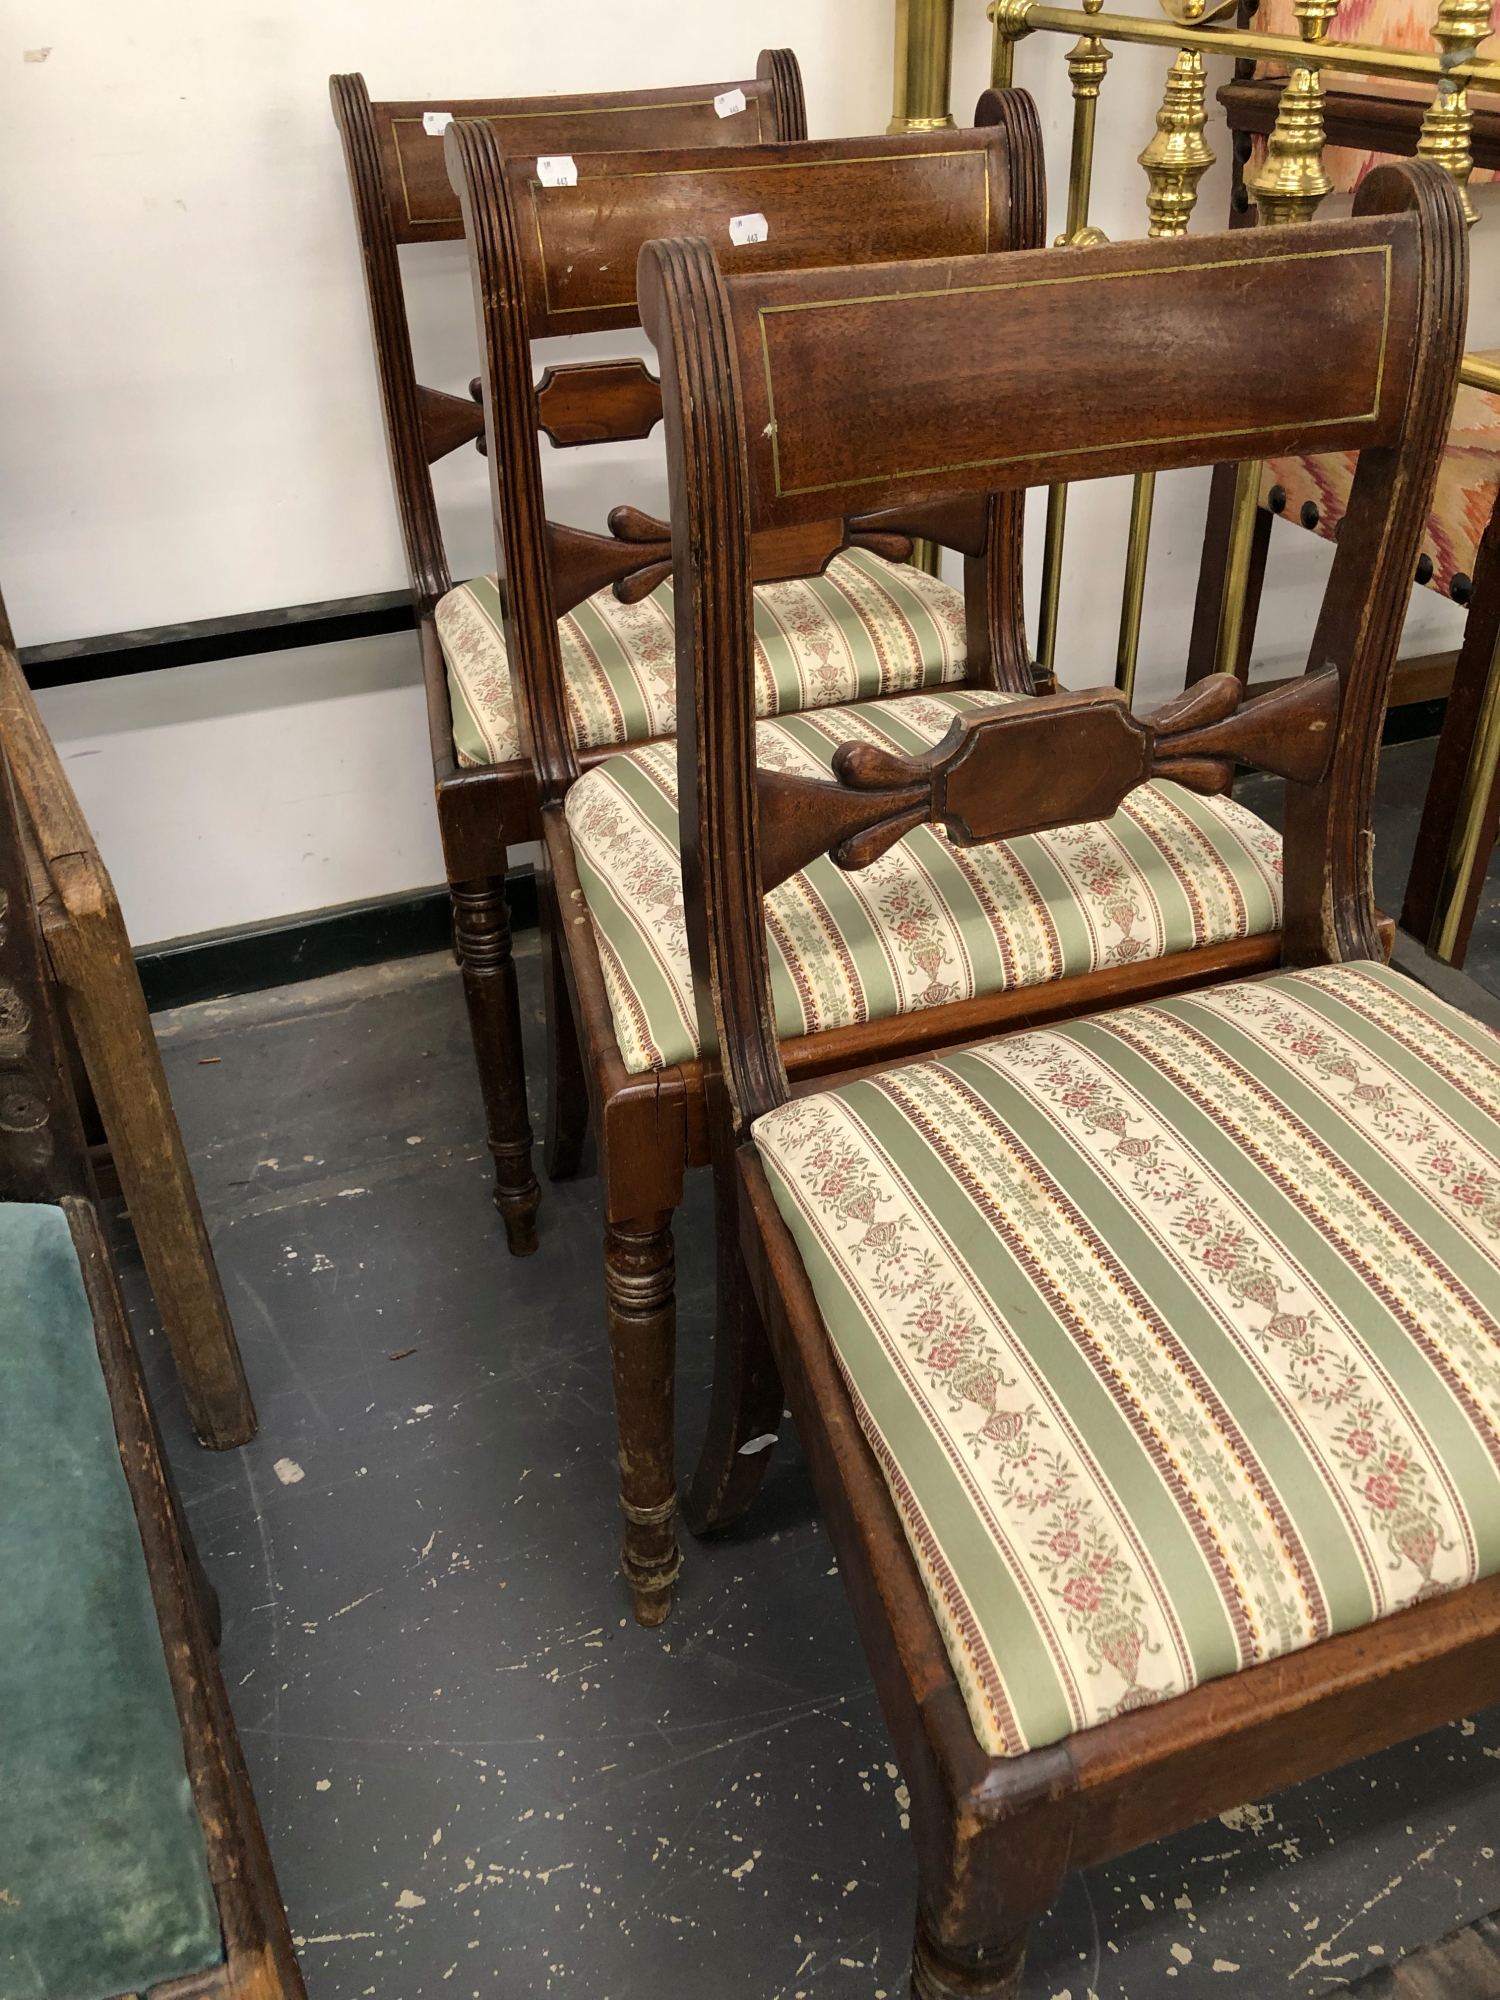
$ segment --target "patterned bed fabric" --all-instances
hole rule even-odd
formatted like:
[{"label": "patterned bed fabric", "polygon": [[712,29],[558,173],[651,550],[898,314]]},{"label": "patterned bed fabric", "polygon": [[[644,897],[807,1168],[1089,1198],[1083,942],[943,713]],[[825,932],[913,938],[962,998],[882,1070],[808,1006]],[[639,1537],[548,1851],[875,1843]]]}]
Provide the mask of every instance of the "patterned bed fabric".
[{"label": "patterned bed fabric", "polygon": [[1364,963],[1229,985],[1000,1042],[788,1103],[753,1128],[778,1207],[799,1245],[829,1336],[921,1569],[982,1747],[1014,1755],[1479,1579],[1500,1565],[1500,1040],[1386,968]]},{"label": "patterned bed fabric", "polygon": [[[1431,31],[1437,15],[1437,0],[1344,0],[1329,33],[1336,40],[1360,42],[1392,50],[1433,55],[1440,53]],[[1394,156],[1357,148],[1327,146],[1322,160],[1337,193],[1356,190],[1373,167]],[[1301,35],[1292,0],[1263,0],[1253,24],[1259,31],[1295,37]],[[1347,90],[1367,81],[1372,89],[1389,94],[1410,95],[1423,109],[1431,99],[1431,88],[1329,74],[1324,76],[1324,89]],[[1468,94],[1471,109],[1493,109],[1498,105],[1494,92],[1471,90]],[[1264,156],[1264,139],[1256,137],[1247,179],[1260,169]],[[1473,186],[1495,180],[1494,170],[1478,169],[1471,175]],[[1479,47],[1486,59],[1492,59],[1499,44],[1493,38]],[[1262,66],[1262,74],[1281,72],[1284,66]]]},{"label": "patterned bed fabric", "polygon": [[[910,565],[891,564],[865,551],[849,550],[834,558],[823,576],[761,586],[755,592],[757,713],[771,715],[868,699],[962,679],[967,658],[963,594]],[[675,733],[674,596],[668,581],[637,605],[624,605],[607,587],[559,622],[563,670],[575,743],[583,748],[638,742]],[[447,668],[456,747],[465,766],[509,762],[522,755],[496,579],[487,576],[459,586],[439,601],[434,617]]]},{"label": "patterned bed fabric", "polygon": [[[1434,565],[1428,586],[1448,596],[1455,575],[1472,580],[1478,543],[1487,526],[1500,486],[1500,397],[1468,386],[1460,386],[1422,547]],[[1269,460],[1263,469],[1260,499],[1265,506],[1272,487],[1280,485],[1286,496],[1284,518],[1297,522],[1308,502],[1317,509],[1316,530],[1332,540],[1347,509],[1357,455],[1343,452],[1307,459],[1288,458]],[[1500,362],[1499,349],[1488,351],[1483,358]]]},{"label": "patterned bed fabric", "polygon": [[[846,874],[826,855],[770,893],[766,908],[776,1022],[784,1039],[1279,929],[1281,918],[1281,844],[1276,832],[1244,807],[1161,782],[1136,789],[1113,819],[969,849],[957,849],[934,827],[919,828],[868,869]],[[625,1066],[634,1073],[690,1060],[699,1048],[681,885],[675,745],[625,752],[585,774],[568,793],[566,812]],[[828,773],[838,744],[859,738],[911,755],[942,739],[957,714],[1026,697],[959,691],[780,718],[757,726],[761,765],[817,777]]]}]

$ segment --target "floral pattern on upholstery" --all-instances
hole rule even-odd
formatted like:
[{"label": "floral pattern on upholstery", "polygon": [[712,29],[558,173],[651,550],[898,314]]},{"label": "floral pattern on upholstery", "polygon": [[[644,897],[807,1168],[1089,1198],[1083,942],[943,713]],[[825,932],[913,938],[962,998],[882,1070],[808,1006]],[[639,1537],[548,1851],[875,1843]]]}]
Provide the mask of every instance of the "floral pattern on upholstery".
[{"label": "floral pattern on upholstery", "polygon": [[985,1749],[1012,1755],[1456,1588],[1500,1566],[1500,1040],[1386,968],[1360,964],[1224,986],[998,1042],[797,1099],[756,1122],[755,1137],[778,1206],[796,1240],[861,1422],[883,1468]]},{"label": "floral pattern on upholstery", "polygon": [[[1169,782],[1138,787],[1112,819],[969,849],[956,848],[934,827],[920,827],[865,870],[849,875],[824,856],[765,898],[778,1032],[789,1038],[1275,930],[1281,913],[1281,840],[1262,820],[1229,799],[1198,797]],[[690,1060],[699,1046],[681,886],[675,746],[666,743],[624,753],[586,772],[569,792],[566,811],[625,1066],[634,1073]],[[957,713],[1025,697],[956,691],[784,717],[758,726],[758,757],[764,767],[823,777],[840,743],[857,738],[911,755],[942,740]]]},{"label": "floral pattern on upholstery", "polygon": [[[835,557],[822,576],[760,586],[755,593],[756,712],[765,716],[873,698],[962,679],[966,660],[965,610],[961,592],[922,571],[853,549]],[[570,719],[578,748],[599,748],[672,736],[676,725],[674,598],[670,581],[633,606],[621,603],[607,587],[559,620],[560,648]],[[458,586],[439,601],[434,616],[447,670],[455,743],[463,765],[511,763],[523,753],[496,578],[487,576]]]}]

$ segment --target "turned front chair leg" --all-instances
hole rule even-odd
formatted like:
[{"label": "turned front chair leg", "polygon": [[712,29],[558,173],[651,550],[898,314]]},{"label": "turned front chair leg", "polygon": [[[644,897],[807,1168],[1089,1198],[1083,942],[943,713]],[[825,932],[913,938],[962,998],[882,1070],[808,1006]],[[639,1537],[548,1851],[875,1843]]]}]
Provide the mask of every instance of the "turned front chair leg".
[{"label": "turned front chair leg", "polygon": [[461,970],[485,1109],[488,1147],[495,1161],[494,1203],[505,1223],[511,1254],[530,1255],[537,1247],[535,1220],[541,1193],[531,1162],[532,1136],[528,1115],[519,1006],[509,915],[501,875],[449,884],[453,910],[455,954]]},{"label": "turned front chair leg", "polygon": [[647,1627],[661,1623],[670,1613],[672,1588],[681,1566],[674,1525],[673,1410],[675,1348],[675,1273],[670,1210],[605,1226],[605,1254],[607,1311],[619,1445],[620,1503],[625,1519],[622,1567],[632,1592],[636,1621]]},{"label": "turned front chair leg", "polygon": [[548,1056],[548,1096],[544,1164],[549,1180],[569,1179],[578,1171],[588,1127],[589,1105],[587,1079],[580,1051],[576,1024],[563,964],[564,947],[554,889],[550,881],[541,885],[543,980]]},{"label": "turned front chair leg", "polygon": [[1022,1924],[1003,1938],[982,1948],[949,1949],[940,1944],[928,1927],[919,1908],[914,1943],[910,1989],[912,2000],[1017,2000],[1021,1992],[1027,1932]]}]

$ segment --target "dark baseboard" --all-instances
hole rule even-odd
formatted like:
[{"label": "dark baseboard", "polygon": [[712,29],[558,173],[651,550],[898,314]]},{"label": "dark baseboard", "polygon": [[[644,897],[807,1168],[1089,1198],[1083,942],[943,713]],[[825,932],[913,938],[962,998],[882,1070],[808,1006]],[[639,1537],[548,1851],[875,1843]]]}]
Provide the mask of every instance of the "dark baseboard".
[{"label": "dark baseboard", "polygon": [[1421,700],[1389,708],[1385,718],[1382,736],[1383,745],[1401,744],[1436,737],[1440,734],[1447,703],[1445,698]]},{"label": "dark baseboard", "polygon": [[18,657],[33,691],[139,673],[412,629],[414,624],[410,593],[386,592],[21,648]]},{"label": "dark baseboard", "polygon": [[[376,899],[161,944],[135,954],[147,1005],[152,1012],[311,979],[349,969],[447,949],[452,945],[449,897],[446,885],[393,898]],[[535,873],[529,864],[506,876],[513,931],[524,931],[538,925]]]}]

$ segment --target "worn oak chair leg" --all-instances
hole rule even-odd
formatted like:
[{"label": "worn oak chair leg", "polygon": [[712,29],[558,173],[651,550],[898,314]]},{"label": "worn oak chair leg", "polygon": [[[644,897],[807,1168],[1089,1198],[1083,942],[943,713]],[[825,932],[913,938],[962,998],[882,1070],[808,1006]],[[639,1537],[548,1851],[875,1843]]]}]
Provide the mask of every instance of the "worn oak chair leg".
[{"label": "worn oak chair leg", "polygon": [[242,1446],[257,1432],[256,1415],[123,920],[104,872],[84,855],[54,860],[50,870],[56,898],[43,906],[44,933],[51,962],[64,991],[68,1020],[85,1065],[162,1324],[177,1369],[194,1432],[202,1443],[218,1450]]},{"label": "worn oak chair leg", "polygon": [[541,1193],[531,1164],[532,1134],[528,1114],[519,1006],[509,916],[501,875],[451,883],[455,953],[461,970],[485,1107],[488,1147],[495,1161],[494,1203],[505,1223],[510,1253],[519,1256],[532,1254],[537,1246],[535,1220]]},{"label": "worn oak chair leg", "polygon": [[675,1273],[670,1210],[605,1226],[607,1314],[619,1443],[620,1504],[626,1520],[621,1564],[632,1592],[635,1617],[645,1627],[661,1623],[670,1612],[672,1587],[682,1566],[673,1523],[676,1507],[673,1479],[673,1403],[675,1344]]},{"label": "worn oak chair leg", "polygon": [[[709,1418],[697,1466],[682,1498],[683,1520],[691,1533],[699,1535],[732,1525],[752,1504],[773,1454],[772,1440],[780,1427],[784,1404],[782,1383],[743,1262],[737,1213],[716,1213],[717,1264],[713,1383]],[[717,1173],[716,1195],[727,1185],[733,1190],[737,1175]]]},{"label": "worn oak chair leg", "polygon": [[582,1061],[572,1003],[563,966],[564,951],[555,888],[550,879],[538,877],[542,923],[543,990],[546,1013],[548,1061],[548,1097],[544,1163],[549,1180],[571,1179],[578,1171],[588,1128],[589,1106],[587,1077]]},{"label": "worn oak chair leg", "polygon": [[944,1948],[933,1936],[918,1908],[910,1987],[912,2000],[1016,2000],[1021,1991],[1027,1933],[1024,1924],[998,1943],[957,1953]]}]

